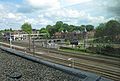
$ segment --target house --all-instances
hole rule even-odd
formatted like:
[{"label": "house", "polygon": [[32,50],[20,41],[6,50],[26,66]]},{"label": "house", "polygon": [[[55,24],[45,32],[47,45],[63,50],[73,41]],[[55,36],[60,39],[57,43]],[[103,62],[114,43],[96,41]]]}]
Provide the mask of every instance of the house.
[{"label": "house", "polygon": [[54,38],[59,39],[71,40],[72,39],[78,39],[76,40],[80,39],[81,35],[82,35],[81,32],[77,31],[72,31],[74,32],[57,32],[54,34]]},{"label": "house", "polygon": [[[29,34],[28,34],[21,30],[16,30],[12,32],[6,32],[3,34],[3,38],[6,40],[10,40],[10,37],[13,41],[20,40],[28,40]],[[30,34],[31,38],[43,38],[44,34],[38,34],[40,33],[36,30],[32,30],[32,34]]]}]

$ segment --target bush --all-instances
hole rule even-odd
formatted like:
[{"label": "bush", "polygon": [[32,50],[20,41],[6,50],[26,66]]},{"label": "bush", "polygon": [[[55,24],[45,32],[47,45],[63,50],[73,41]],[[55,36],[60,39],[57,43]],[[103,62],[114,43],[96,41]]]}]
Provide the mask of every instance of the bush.
[{"label": "bush", "polygon": [[108,45],[107,44],[104,48],[105,50],[109,52],[114,51],[114,48],[112,46]]},{"label": "bush", "polygon": [[60,49],[72,50],[77,51],[81,51],[85,52],[87,50],[83,49],[76,48],[64,47],[60,47]]},{"label": "bush", "polygon": [[104,55],[118,57],[120,57],[120,48],[113,48],[112,46],[108,45],[104,46],[100,46],[94,47],[89,47],[88,50],[89,50],[93,53]]}]

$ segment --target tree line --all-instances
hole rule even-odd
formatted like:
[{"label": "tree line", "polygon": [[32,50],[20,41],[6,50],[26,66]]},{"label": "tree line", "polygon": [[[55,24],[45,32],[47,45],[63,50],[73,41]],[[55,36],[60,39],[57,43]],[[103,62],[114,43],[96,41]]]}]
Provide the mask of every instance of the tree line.
[{"label": "tree line", "polygon": [[90,31],[94,30],[94,26],[92,25],[80,25],[82,26],[69,25],[66,23],[61,22],[63,21],[57,21],[55,25],[51,26],[53,25],[48,25],[44,28],[42,28],[40,29],[40,33],[48,33],[50,37],[52,36],[57,32],[67,32],[80,31],[84,31],[86,27],[87,32],[88,31]]},{"label": "tree line", "polygon": [[[111,42],[120,43],[120,22],[119,22],[116,20],[112,20],[108,21],[109,22],[99,24],[99,26],[95,27],[92,25],[82,25],[80,26],[70,25],[66,23],[61,22],[63,21],[58,21],[54,24],[56,25],[48,25],[44,28],[42,28],[38,31],[41,33],[46,33],[47,38],[48,37],[52,37],[56,32],[67,32],[80,31],[84,31],[86,27],[87,32],[88,31],[96,30],[94,31],[96,31],[94,36],[95,40],[95,42]],[[26,33],[31,34],[32,32],[32,28],[31,24],[27,23],[25,23],[21,26],[21,30],[25,31]],[[15,31],[11,29],[6,29],[4,30],[0,30],[0,33],[4,32]]]},{"label": "tree line", "polygon": [[119,22],[115,20],[111,20],[106,23],[102,23],[97,27],[96,28],[95,38],[98,38],[94,41],[98,42],[105,43],[103,42],[110,43],[119,43],[120,45],[120,22]]}]

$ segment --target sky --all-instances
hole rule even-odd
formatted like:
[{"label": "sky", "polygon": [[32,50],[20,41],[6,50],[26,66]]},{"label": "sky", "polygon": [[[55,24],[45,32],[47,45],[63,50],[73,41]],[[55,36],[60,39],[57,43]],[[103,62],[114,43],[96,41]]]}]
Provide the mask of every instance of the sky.
[{"label": "sky", "polygon": [[37,29],[39,29],[43,27],[46,27],[46,25],[53,25],[58,21],[62,21],[70,25],[74,25],[79,26],[84,24],[85,25],[90,24],[96,26],[100,24],[100,23],[104,23],[110,20],[115,19],[119,19],[120,17],[120,8],[119,3],[120,5],[120,0],[0,0],[0,30],[12,28],[13,29],[20,29],[22,24],[26,22],[29,22],[32,26],[32,28]]}]

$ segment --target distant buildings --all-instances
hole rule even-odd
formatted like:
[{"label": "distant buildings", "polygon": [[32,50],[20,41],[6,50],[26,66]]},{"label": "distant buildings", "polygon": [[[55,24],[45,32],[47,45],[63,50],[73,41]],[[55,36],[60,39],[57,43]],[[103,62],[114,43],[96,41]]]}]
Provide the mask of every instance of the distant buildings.
[{"label": "distant buildings", "polygon": [[[74,39],[78,40],[82,39],[84,34],[86,33],[78,31],[74,31],[72,32],[57,32],[54,34],[54,38],[59,39],[63,39],[70,40]],[[94,37],[95,31],[96,30],[92,30],[94,31],[86,32],[87,37],[90,38]]]},{"label": "distant buildings", "polygon": [[[12,32],[7,32],[3,33],[3,39],[8,40],[10,39],[10,36],[13,41],[18,40],[28,40],[28,36],[30,35],[21,30],[16,30]],[[34,29],[32,31],[31,38],[36,38],[43,39],[41,38],[45,35],[43,34],[39,34],[39,31],[38,31]]]}]

